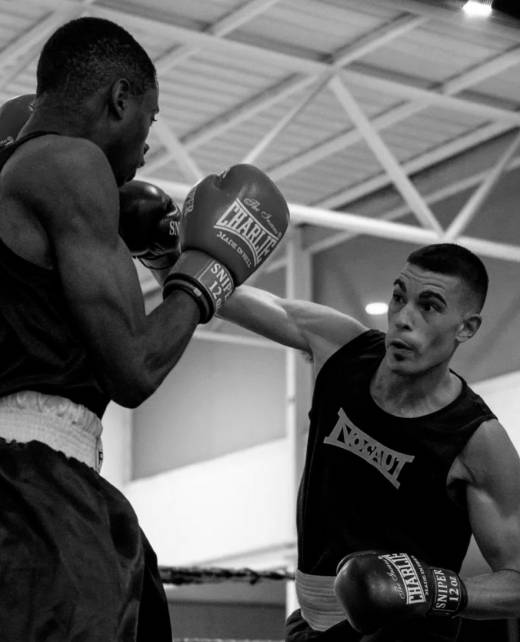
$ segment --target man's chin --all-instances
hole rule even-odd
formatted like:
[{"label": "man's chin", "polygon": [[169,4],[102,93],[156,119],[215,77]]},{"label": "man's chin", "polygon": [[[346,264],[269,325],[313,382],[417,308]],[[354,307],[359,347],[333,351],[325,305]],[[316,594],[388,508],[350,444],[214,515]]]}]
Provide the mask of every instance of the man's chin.
[{"label": "man's chin", "polygon": [[116,183],[118,187],[119,188],[123,187],[123,186],[135,178],[136,172],[133,172],[131,175],[123,177],[117,178],[116,176]]},{"label": "man's chin", "polygon": [[395,374],[403,375],[407,375],[414,374],[415,370],[413,361],[409,358],[398,355],[394,355],[387,359],[387,365],[389,370]]}]

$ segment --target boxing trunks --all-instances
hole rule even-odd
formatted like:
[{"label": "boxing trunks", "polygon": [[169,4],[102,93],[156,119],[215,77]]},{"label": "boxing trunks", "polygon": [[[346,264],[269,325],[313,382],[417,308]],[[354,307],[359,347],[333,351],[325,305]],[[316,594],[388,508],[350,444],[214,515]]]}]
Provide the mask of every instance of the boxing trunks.
[{"label": "boxing trunks", "polygon": [[[339,624],[344,618],[342,609],[334,596],[333,585],[337,563],[348,553],[366,549],[406,551],[431,564],[458,571],[466,553],[471,533],[461,488],[446,489],[447,476],[452,463],[476,429],[494,416],[482,399],[471,390],[463,380],[461,394],[451,404],[431,414],[414,418],[402,418],[385,413],[370,397],[370,383],[385,353],[384,333],[369,330],[341,348],[328,359],[317,376],[310,415],[310,425],[305,465],[299,491],[297,511],[298,541],[298,568],[296,572],[296,586],[301,612],[295,615],[287,631],[288,639],[295,640],[303,631],[299,616],[313,632],[323,632]],[[430,619],[400,626],[389,640],[443,640],[456,639],[457,622],[453,620],[443,623]]]},{"label": "boxing trunks", "polygon": [[[97,380],[87,352],[71,316],[56,271],[40,267],[15,254],[0,240],[0,481],[0,638],[2,642],[131,642],[171,642],[171,632],[167,602],[158,571],[156,557],[140,528],[136,515],[124,496],[98,474],[102,457],[100,419],[110,399]],[[19,145],[40,132],[0,148],[0,169]]]},{"label": "boxing trunks", "polygon": [[[149,642],[151,630],[156,641],[170,642],[171,636],[168,608],[158,570],[156,557],[140,528],[135,514],[126,498],[114,487],[100,476],[88,462],[97,463],[101,425],[94,413],[67,400],[30,391],[23,391],[0,399],[0,637],[3,642],[70,642],[77,639],[86,642]],[[18,440],[11,440],[15,432]]]}]

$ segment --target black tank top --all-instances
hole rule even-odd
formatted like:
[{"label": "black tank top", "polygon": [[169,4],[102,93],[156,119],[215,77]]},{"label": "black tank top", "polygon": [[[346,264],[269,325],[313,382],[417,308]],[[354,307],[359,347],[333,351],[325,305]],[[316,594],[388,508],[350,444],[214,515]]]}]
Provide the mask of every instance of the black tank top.
[{"label": "black tank top", "polygon": [[317,376],[310,416],[310,427],[305,466],[299,492],[297,514],[299,568],[302,572],[317,575],[335,575],[336,564],[352,551],[368,549],[403,551],[414,554],[427,562],[459,571],[467,549],[471,532],[462,494],[456,504],[448,495],[445,482],[451,465],[479,424],[495,417],[483,400],[462,381],[462,391],[456,400],[436,412],[416,418],[401,418],[388,414],[375,404],[369,392],[370,382],[385,353],[384,334],[370,329],[344,346],[328,359]]},{"label": "black tank top", "polygon": [[[23,390],[29,390],[66,397],[76,403],[84,405],[101,418],[110,399],[96,379],[86,348],[68,308],[57,271],[41,267],[26,260],[16,254],[0,239],[0,396]],[[0,170],[14,151],[25,141],[48,132],[36,132],[0,148]]]}]

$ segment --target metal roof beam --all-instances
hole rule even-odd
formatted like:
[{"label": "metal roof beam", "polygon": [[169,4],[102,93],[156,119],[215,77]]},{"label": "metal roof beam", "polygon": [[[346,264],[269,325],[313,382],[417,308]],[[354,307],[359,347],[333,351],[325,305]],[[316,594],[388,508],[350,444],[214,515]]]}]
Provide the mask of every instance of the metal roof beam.
[{"label": "metal roof beam", "polygon": [[[179,167],[184,175],[185,179],[196,183],[204,175],[196,162],[164,119],[159,119],[155,125],[155,132],[160,138],[161,142],[167,149],[168,155],[175,158],[176,163]],[[146,177],[157,167],[157,161],[153,159],[143,167],[142,172]]]},{"label": "metal roof beam", "polygon": [[[322,73],[315,77],[292,78],[283,82],[281,90],[276,86],[274,94],[275,103],[318,82],[318,86],[308,95],[303,97],[248,154],[244,162],[253,162],[267,146],[293,119],[309,102],[318,92],[335,70],[371,51],[397,37],[415,28],[424,22],[426,18],[407,15],[403,15],[335,52],[331,57],[327,68]],[[260,112],[273,104],[273,93],[271,89],[267,92],[254,97],[225,115],[211,122],[209,127],[205,126],[197,132],[195,137],[188,138],[187,143],[190,147],[199,146],[221,133]],[[162,157],[162,162],[166,162],[172,159],[172,154],[167,154]],[[159,157],[153,165],[153,170],[162,163]],[[196,50],[185,47],[186,53]],[[181,55],[179,46],[177,55]]]},{"label": "metal roof beam", "polygon": [[[475,20],[467,17],[461,9],[463,3],[459,1],[458,8],[454,8],[454,1],[438,0],[384,0],[385,7],[398,11],[404,11],[449,23],[452,26],[468,29],[478,32],[483,32],[495,34],[499,37],[507,30],[509,36],[520,41],[520,31],[517,26],[518,23],[506,17],[497,17],[496,11],[489,20]],[[363,0],[364,4],[368,6],[381,7],[381,0]]]},{"label": "metal roof beam", "polygon": [[305,108],[323,89],[329,81],[328,73],[312,90],[311,92],[301,97],[296,103],[263,137],[246,155],[243,160],[244,163],[254,163],[263,151],[267,148],[270,143],[278,137],[281,133]]},{"label": "metal roof beam", "polygon": [[[168,161],[174,158],[181,168],[187,179],[193,178],[197,180],[201,177],[201,173],[194,160],[180,141],[169,129],[167,125],[163,124],[162,129],[163,134],[161,138],[166,147],[166,153],[159,156],[150,162],[144,172],[149,174]],[[280,0],[250,0],[237,9],[231,12],[207,28],[206,32],[219,37],[224,36],[266,10]],[[187,59],[201,50],[199,48],[181,45],[161,56],[154,61],[158,74],[164,73],[178,63]],[[177,155],[180,151],[180,164]]]},{"label": "metal roof beam", "polygon": [[[293,75],[242,104],[236,108],[220,116],[207,125],[198,130],[194,136],[189,138],[183,137],[182,141],[186,149],[193,149],[225,132],[232,127],[267,109],[271,106],[306,88],[314,82],[315,78],[311,76],[304,77]],[[168,161],[172,160],[173,155],[165,154],[161,159],[157,159],[154,169]]]},{"label": "metal roof beam", "polygon": [[[422,245],[438,242],[442,239],[435,231],[404,224],[348,213],[291,203],[289,207],[291,214],[291,224],[308,224],[333,229],[344,230],[359,234],[366,234],[377,237]],[[463,236],[458,239],[460,243],[484,256],[506,260],[520,262],[520,246],[489,241],[472,237]],[[176,199],[184,199],[192,186],[174,182],[157,179],[153,181]]]},{"label": "metal roof beam", "polygon": [[520,46],[515,47],[484,62],[480,63],[474,67],[444,82],[439,88],[442,93],[450,95],[457,93],[499,74],[512,67],[520,64]]},{"label": "metal roof beam", "polygon": [[[204,31],[207,33],[221,38],[268,9],[281,0],[250,0],[209,26]],[[158,74],[164,73],[176,64],[186,59],[199,52],[202,48],[185,45],[180,45],[165,53],[154,61]]]},{"label": "metal roof beam", "polygon": [[358,58],[368,53],[424,23],[426,18],[405,14],[362,37],[335,52],[330,61],[332,69],[322,73],[316,79],[316,84],[308,95],[304,95],[278,123],[264,136],[244,158],[244,162],[253,163],[266,148],[303,110],[326,85],[333,74],[333,69],[338,69]]},{"label": "metal roof beam", "polygon": [[44,18],[33,25],[25,32],[9,43],[5,48],[0,51],[0,93],[14,79],[18,76],[37,55],[43,43],[55,29],[63,23],[81,15],[96,0],[83,0],[79,2],[71,3],[67,1],[61,2],[57,8]]},{"label": "metal roof beam", "polygon": [[[409,175],[422,170],[490,139],[505,133],[511,128],[506,125],[502,124],[493,124],[479,128],[438,147],[416,157],[402,164],[403,169]],[[341,206],[365,196],[389,185],[391,181],[386,173],[382,173],[358,184],[352,188],[348,188],[322,200],[319,205],[331,208]],[[270,176],[275,180],[280,180],[275,172],[269,171]]]},{"label": "metal roof beam", "polygon": [[386,171],[396,187],[410,207],[412,211],[424,227],[431,229],[441,235],[442,229],[439,223],[401,166],[365,115],[352,95],[340,78],[336,76],[329,82],[329,86],[353,123],[355,124],[367,144]]},{"label": "metal roof beam", "polygon": [[[295,156],[291,159],[271,168],[270,173],[278,180],[360,141],[361,137],[360,132],[354,129],[340,136],[335,136],[331,139]],[[517,64],[520,58],[520,46],[481,65],[478,70],[470,69],[450,79],[441,85],[440,90],[447,94],[455,93],[469,87],[475,82],[479,82]],[[422,101],[401,104],[388,110],[372,120],[372,125],[378,129],[383,129],[403,120],[423,110],[426,106]],[[510,128],[507,126],[503,131]]]},{"label": "metal roof beam", "polygon": [[484,180],[476,191],[471,196],[459,213],[447,228],[444,234],[444,240],[449,241],[454,241],[468,225],[477,213],[509,164],[520,144],[520,133],[517,133],[513,140],[507,147],[505,151],[494,167],[486,176]]},{"label": "metal roof beam", "polygon": [[356,70],[350,69],[345,70],[342,75],[352,83],[372,90],[383,91],[389,94],[415,101],[421,101],[426,106],[439,106],[444,108],[471,114],[482,118],[507,122],[514,124],[520,124],[520,113],[506,108],[472,100],[458,96],[453,96],[444,91],[441,84],[441,90],[426,89],[418,83],[400,81],[398,74],[392,74],[385,70],[377,70],[364,66],[357,65]]},{"label": "metal roof beam", "polygon": [[[461,192],[472,188],[487,179],[490,171],[486,170],[457,180],[450,184],[445,184],[440,188],[423,194],[424,200],[430,205],[451,197]],[[347,231],[333,234],[307,245],[306,250],[311,254],[315,254],[332,248],[357,236],[356,233]],[[387,211],[379,218],[383,220],[392,221],[403,217],[409,214],[410,210],[406,203],[400,206]],[[286,257],[282,256],[276,258],[266,265],[266,272],[274,271],[285,266]],[[520,167],[520,155],[511,160],[504,169],[504,173]]]},{"label": "metal roof beam", "polygon": [[[330,68],[330,63],[310,59],[278,51],[269,50],[259,46],[217,37],[211,34],[193,30],[173,24],[111,9],[98,7],[98,12],[111,20],[123,20],[141,29],[145,27],[166,38],[177,38],[185,44],[211,50],[217,49],[242,58],[261,59],[263,63],[285,68],[287,72],[293,72],[316,76]],[[520,114],[513,111],[463,99],[443,95],[433,90],[426,89],[399,80],[396,74],[391,75],[386,71],[381,71],[381,76],[375,75],[374,70],[364,67],[361,71],[346,71],[351,81],[379,90],[384,90],[399,96],[419,98],[429,104],[440,104],[452,109],[464,112],[479,113],[483,118],[506,119],[515,124],[520,124]],[[192,140],[184,140],[185,144],[193,144]]]},{"label": "metal roof beam", "polygon": [[425,23],[427,18],[420,16],[416,16],[409,14],[402,14],[402,15],[352,42],[335,52],[333,58],[332,62],[334,66],[345,66],[380,47]]}]

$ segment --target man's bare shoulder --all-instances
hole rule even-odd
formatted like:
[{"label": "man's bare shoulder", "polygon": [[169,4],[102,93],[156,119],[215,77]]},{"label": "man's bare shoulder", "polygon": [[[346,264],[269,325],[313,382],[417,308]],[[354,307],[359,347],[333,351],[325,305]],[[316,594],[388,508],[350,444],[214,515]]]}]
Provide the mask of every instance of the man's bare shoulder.
[{"label": "man's bare shoulder", "polygon": [[286,301],[286,311],[296,319],[301,332],[306,338],[314,365],[316,374],[328,358],[344,345],[369,329],[356,319],[334,308],[309,301]]},{"label": "man's bare shoulder", "polygon": [[508,471],[519,471],[519,459],[516,449],[503,425],[496,419],[489,419],[480,424],[456,459],[450,473],[452,478],[471,483],[491,477],[497,477]]},{"label": "man's bare shoulder", "polygon": [[20,182],[33,185],[43,185],[46,178],[53,183],[59,181],[65,184],[76,181],[78,175],[101,175],[111,170],[106,157],[100,148],[93,142],[85,138],[48,134],[27,141],[18,148],[6,165],[3,173],[6,181]]},{"label": "man's bare shoulder", "polygon": [[23,143],[14,153],[2,170],[3,194],[14,198],[25,206],[53,216],[55,210],[66,208],[81,209],[81,204],[87,199],[98,197],[105,200],[113,200],[117,198],[117,186],[107,158],[99,146],[88,139],[51,134],[35,138]]}]

